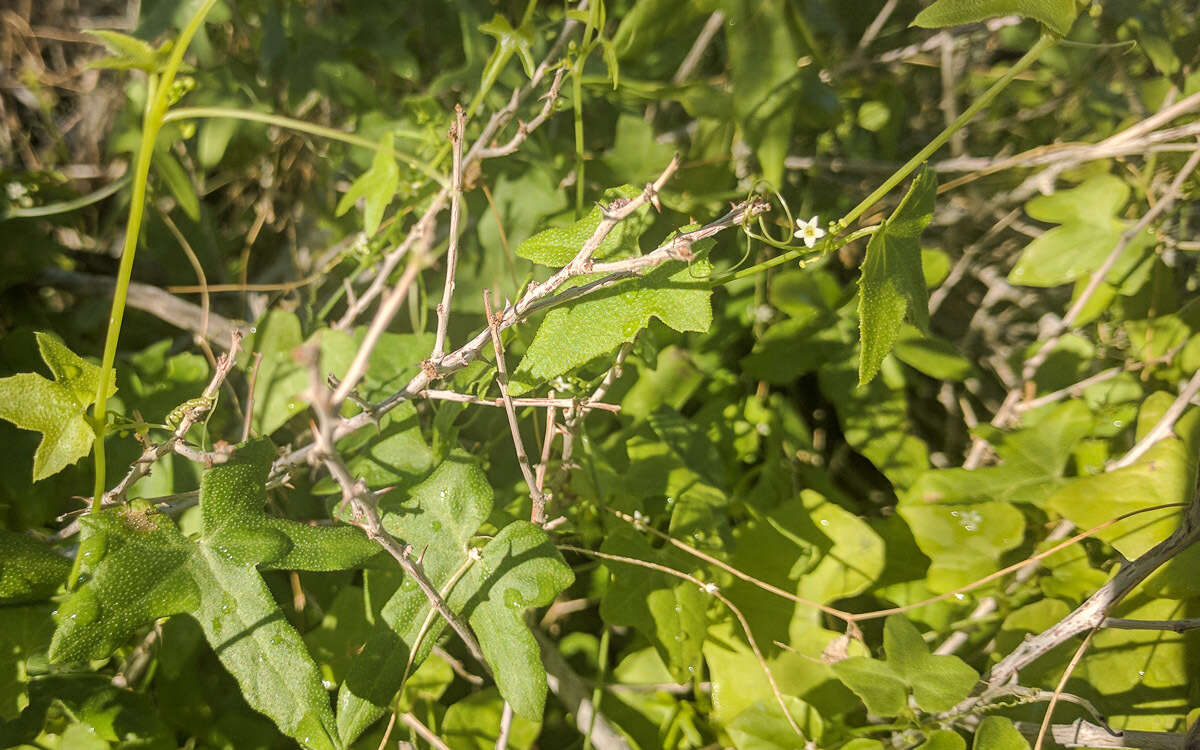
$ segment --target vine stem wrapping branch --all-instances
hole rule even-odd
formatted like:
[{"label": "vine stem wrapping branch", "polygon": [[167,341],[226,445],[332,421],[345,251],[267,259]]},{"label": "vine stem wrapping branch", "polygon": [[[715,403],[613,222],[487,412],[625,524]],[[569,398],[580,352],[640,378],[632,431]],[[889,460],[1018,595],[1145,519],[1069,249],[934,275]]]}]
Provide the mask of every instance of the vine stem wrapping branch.
[{"label": "vine stem wrapping branch", "polygon": [[[127,473],[117,485],[103,494],[99,505],[111,505],[121,502],[132,485],[141,478],[151,473],[152,465],[159,459],[171,452],[188,453],[183,443],[188,432],[210,408],[220,388],[232,367],[241,342],[241,333],[236,331],[232,335],[230,349],[219,357],[212,378],[202,393],[198,404],[184,409],[182,418],[168,439],[157,445],[149,445],[132,465]],[[210,459],[214,458],[213,454],[203,454]]]}]

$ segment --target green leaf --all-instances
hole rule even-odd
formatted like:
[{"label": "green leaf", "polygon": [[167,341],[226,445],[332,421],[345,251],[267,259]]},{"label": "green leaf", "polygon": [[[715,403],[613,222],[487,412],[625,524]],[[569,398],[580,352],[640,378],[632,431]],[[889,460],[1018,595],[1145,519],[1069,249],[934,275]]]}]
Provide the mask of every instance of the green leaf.
[{"label": "green leaf", "polygon": [[[1028,214],[1039,221],[1060,224],[1040,235],[1026,246],[1008,278],[1011,283],[1029,286],[1049,287],[1071,282],[1086,276],[1101,266],[1130,223],[1117,218],[1117,214],[1127,201],[1130,189],[1124,181],[1112,175],[1105,174],[1090,179],[1074,188],[1030,200],[1025,207]],[[1144,231],[1132,241],[1123,253],[1121,264],[1127,267],[1153,245],[1154,237]]]},{"label": "green leaf", "polygon": [[932,713],[947,711],[969,694],[979,678],[978,674],[957,656],[949,655],[933,655],[916,627],[906,618],[901,615],[893,615],[886,618],[884,634],[884,646],[888,662],[896,672],[912,689],[917,705],[925,711]]},{"label": "green leaf", "polygon": [[200,217],[199,197],[193,184],[186,171],[171,152],[169,146],[164,140],[155,148],[152,164],[159,176],[163,178],[179,206],[193,222],[198,221]]},{"label": "green leaf", "polygon": [[[94,402],[99,382],[100,368],[78,357],[52,335],[38,332],[36,336],[41,355],[54,377],[53,382],[35,373],[20,373],[0,380],[0,417],[22,428],[43,434],[33,461],[33,480],[38,481],[56,473],[88,454],[95,435],[85,410]],[[109,396],[115,392],[115,374],[110,372]]]},{"label": "green leaf", "polygon": [[929,467],[928,448],[913,432],[903,371],[892,358],[883,360],[883,377],[872,380],[866,387],[856,387],[857,373],[853,360],[838,358],[818,371],[822,391],[835,407],[845,438],[849,444],[872,462],[896,488],[909,487],[917,476]]},{"label": "green leaf", "polygon": [[974,23],[1001,16],[1016,15],[1036,20],[1049,30],[1060,36],[1065,36],[1069,31],[1077,14],[1075,0],[937,0],[914,18],[913,25],[928,28],[935,28]]},{"label": "green leaf", "polygon": [[988,500],[1006,502],[1022,502],[1040,506],[1067,481],[1064,476],[1074,448],[1092,429],[1094,420],[1087,407],[1081,401],[1070,401],[1054,407],[1034,424],[1025,429],[988,436],[1000,460],[998,465],[971,470],[958,468],[927,471],[918,477],[904,497],[904,503],[950,503]]},{"label": "green leaf", "polygon": [[241,565],[263,565],[269,568],[316,571],[341,570],[358,566],[380,553],[379,547],[358,528],[351,526],[314,526],[296,521],[266,515],[264,510],[267,500],[266,483],[276,451],[269,439],[262,438],[245,443],[227,462],[207,472],[201,482],[201,508],[205,544],[223,554],[226,559]]},{"label": "green leaf", "polygon": [[[492,750],[496,747],[504,704],[504,700],[493,687],[473,693],[451,705],[446,711],[439,735],[453,750]],[[532,721],[518,714],[513,719],[508,737],[507,747],[513,750],[529,750],[537,739],[541,728],[539,722]]]},{"label": "green leaf", "polygon": [[[684,682],[694,679],[701,667],[701,652],[708,624],[707,609],[710,597],[693,584],[659,573],[619,562],[605,563],[611,577],[600,603],[600,615],[606,624],[632,627],[645,636],[658,652],[674,680]],[[660,551],[655,549],[639,534],[629,531],[621,531],[607,537],[601,546],[602,552],[676,567],[685,562],[670,548]]]},{"label": "green leaf", "polygon": [[1024,539],[1025,517],[1009,503],[983,502],[962,505],[927,505],[916,503],[903,505],[897,510],[908,524],[921,551],[931,559],[927,581],[930,588],[938,593],[954,590],[985,576],[998,568],[1001,555],[1017,547]]},{"label": "green leaf", "polygon": [[[210,169],[219,164],[226,151],[228,145],[239,126],[239,120],[230,117],[222,118],[218,117],[205,120],[200,126],[196,144],[197,160],[202,167]],[[227,99],[218,103],[218,106],[237,107],[241,104],[235,99]]]},{"label": "green leaf", "polygon": [[309,388],[311,375],[306,368],[294,360],[293,351],[302,344],[320,343],[320,366],[322,373],[342,376],[352,360],[356,347],[353,339],[345,332],[333,329],[321,329],[313,333],[307,341],[303,340],[299,320],[293,313],[273,310],[256,323],[255,332],[246,342],[246,352],[258,351],[263,355],[255,384],[253,410],[251,425],[254,432],[268,437],[308,406],[302,394]]},{"label": "green leaf", "polygon": [[[1192,497],[1197,473],[1197,452],[1200,447],[1200,409],[1191,408],[1176,422],[1173,435],[1155,444],[1134,464],[1101,474],[1076,478],[1047,500],[1046,506],[1082,528],[1091,528],[1122,514],[1167,503],[1188,503]],[[1137,558],[1166,537],[1179,525],[1182,512],[1165,510],[1161,513],[1145,515],[1142,520],[1124,523],[1099,531],[1096,536],[1112,545],[1127,559]],[[1171,394],[1159,391],[1144,400],[1139,416],[1137,434],[1142,436],[1156,423],[1173,399]]]},{"label": "green leaf", "polygon": [[917,747],[916,750],[966,750],[966,744],[962,737],[955,732],[948,730],[934,730],[927,735],[926,740]]},{"label": "green leaf", "polygon": [[1029,750],[1030,745],[1023,735],[1015,727],[1011,719],[999,716],[986,716],[980,723],[976,730],[971,750]]},{"label": "green leaf", "polygon": [[[628,113],[622,113],[617,120],[613,137],[613,146],[605,155],[602,161],[611,170],[615,180],[638,184],[653,180],[671,160],[675,153],[675,146],[658,142],[653,126],[643,117]],[[633,188],[640,194],[640,189]]]},{"label": "green leaf", "polygon": [[483,75],[483,90],[488,89],[500,71],[515,52],[518,56],[527,77],[533,77],[535,65],[532,54],[533,34],[527,23],[515,30],[504,16],[497,12],[489,22],[479,25],[478,30],[496,39],[497,46]]},{"label": "green leaf", "polygon": [[923,331],[928,331],[928,298],[921,262],[919,237],[932,218],[937,186],[936,174],[925,166],[914,180],[903,200],[879,230],[871,236],[861,268],[859,310],[862,350],[859,367],[859,385],[867,384],[874,377],[899,334],[901,324],[907,315]]},{"label": "green leaf", "polygon": [[344,215],[360,198],[365,198],[364,215],[364,231],[369,237],[375,234],[382,220],[383,214],[395,195],[399,184],[400,171],[394,157],[393,146],[393,134],[389,131],[383,135],[380,147],[376,152],[370,168],[357,179],[339,201],[335,211],[338,216]]},{"label": "green leaf", "polygon": [[807,742],[818,746],[824,730],[823,722],[819,714],[808,703],[786,694],[783,699],[789,713],[799,726],[803,734],[800,738],[788,723],[777,701],[758,701],[739,714],[726,728],[737,750],[790,750]]},{"label": "green leaf", "polygon": [[18,719],[0,727],[0,745],[7,747],[52,747],[76,750],[108,750],[112,748],[137,748],[147,750],[171,750],[179,746],[148,696],[113,686],[107,676],[95,674],[49,675],[30,683],[29,704]]},{"label": "green leaf", "polygon": [[924,334],[912,325],[904,324],[894,346],[893,353],[903,363],[934,379],[943,380],[963,381],[974,373],[974,368],[968,360],[959,354],[954,344],[942,338]]},{"label": "green leaf", "polygon": [[50,597],[66,579],[71,567],[70,561],[53,551],[48,545],[39,542],[29,535],[0,529],[0,603],[7,604],[34,601]]},{"label": "green leaf", "polygon": [[[733,98],[737,122],[743,123],[745,140],[757,157],[764,179],[775,186],[783,183],[784,163],[796,124],[799,104],[810,105],[807,88],[819,88],[823,85],[798,72],[795,61],[808,51],[790,20],[790,4],[777,0],[762,1],[743,0],[726,4],[731,85],[737,96]],[[821,106],[804,108],[821,112]]]},{"label": "green leaf", "polygon": [[869,712],[884,716],[895,716],[907,711],[907,693],[910,688],[918,707],[930,713],[948,710],[968,695],[979,678],[977,673],[956,656],[932,654],[917,628],[902,615],[891,615],[886,620],[884,630],[885,661],[864,657],[852,657],[833,664],[834,673],[863,700]]},{"label": "green leaf", "polygon": [[[52,604],[47,603],[0,607],[0,632],[4,632],[5,648],[0,649],[0,722],[14,719],[28,703],[28,694],[31,677],[31,660],[43,661],[54,630],[54,623],[51,614]],[[0,727],[0,745],[6,744],[3,740],[4,730]]]},{"label": "green leaf", "polygon": [[540,527],[525,521],[515,521],[504,527],[483,549],[482,558],[463,579],[460,593],[456,586],[455,602],[469,593],[464,611],[488,662],[492,666],[499,691],[517,714],[531,721],[540,721],[546,696],[547,684],[538,644],[524,620],[525,609],[547,605],[573,582],[574,575],[544,531]]},{"label": "green leaf", "polygon": [[885,717],[898,715],[905,711],[907,704],[907,686],[888,663],[867,657],[850,657],[835,663],[832,667],[834,674],[861,699],[869,713]]},{"label": "green leaf", "polygon": [[[384,525],[391,534],[422,551],[424,572],[441,592],[456,573],[467,570],[446,597],[448,605],[466,617],[492,667],[501,693],[519,714],[531,720],[540,719],[545,692],[545,674],[535,642],[523,620],[524,608],[547,604],[574,578],[543,531],[524,522],[511,523],[500,530],[483,549],[481,559],[467,567],[471,539],[492,510],[492,490],[475,463],[461,454],[452,454],[405,498],[383,497]],[[446,623],[432,614],[428,600],[412,581],[405,581],[386,603],[359,656],[350,666],[338,697],[338,726],[343,741],[349,744],[382,715],[403,684],[404,676],[423,662]]]},{"label": "green leaf", "polygon": [[[712,322],[711,289],[697,283],[697,278],[707,275],[708,262],[699,260],[683,268],[671,268],[676,264],[665,264],[638,279],[599,291],[580,300],[552,310],[547,314],[514,374],[511,392],[517,394],[610,352],[623,343],[630,341],[655,317],[676,331],[706,331]],[[697,242],[692,248],[698,252],[704,252],[711,243]],[[584,284],[590,277],[581,277]]]},{"label": "green leaf", "polygon": [[115,55],[90,62],[88,67],[104,69],[136,69],[151,73],[158,71],[165,62],[169,46],[165,45],[156,49],[144,40],[114,31],[97,29],[84,31],[89,35],[100,39]]},{"label": "green leaf", "polygon": [[202,480],[200,503],[203,532],[196,542],[185,537],[172,520],[142,502],[84,516],[78,558],[80,583],[59,611],[59,625],[49,649],[52,661],[103,659],[133,636],[139,628],[159,618],[177,614],[190,614],[200,625],[218,657],[238,682],[248,704],[273,719],[281,730],[309,748],[339,748],[332,714],[320,674],[297,631],[288,623],[256,568],[258,564],[324,571],[352,565],[376,553],[357,528],[317,527],[264,515],[265,483],[275,451],[268,440],[261,438],[242,447],[226,462],[208,471]]},{"label": "green leaf", "polygon": [[[520,243],[515,250],[516,255],[546,266],[561,267],[570,262],[593,234],[603,218],[603,210],[600,205],[595,205],[588,214],[568,226],[545,229]],[[597,248],[592,257],[599,261],[641,255],[638,239],[654,221],[648,202],[623,221],[617,223]],[[624,202],[641,195],[642,189],[628,184],[605,191],[600,204],[611,207],[616,201]]]}]

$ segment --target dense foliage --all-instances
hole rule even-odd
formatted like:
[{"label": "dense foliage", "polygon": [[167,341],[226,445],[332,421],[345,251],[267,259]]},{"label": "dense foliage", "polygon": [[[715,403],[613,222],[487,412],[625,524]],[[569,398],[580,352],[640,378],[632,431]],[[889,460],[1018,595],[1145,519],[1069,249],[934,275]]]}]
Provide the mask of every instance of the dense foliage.
[{"label": "dense foliage", "polygon": [[4,13],[0,217],[0,605],[0,747],[645,748],[1017,750],[1036,746],[1181,747],[1197,733],[1200,399],[1200,216],[1200,12],[1193,2],[690,0],[296,3],[277,0],[144,0],[130,18],[81,0],[47,0]]}]

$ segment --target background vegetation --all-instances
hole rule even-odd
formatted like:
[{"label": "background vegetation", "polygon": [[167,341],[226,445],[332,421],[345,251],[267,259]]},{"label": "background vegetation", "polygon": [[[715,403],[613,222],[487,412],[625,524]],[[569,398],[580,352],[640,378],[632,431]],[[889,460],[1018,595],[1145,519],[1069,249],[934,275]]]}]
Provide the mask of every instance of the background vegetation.
[{"label": "background vegetation", "polygon": [[1200,321],[1196,196],[1200,194],[1200,10],[1186,0],[1023,0],[847,3],[771,0],[406,3],[44,0],[0,10],[0,387],[0,746],[51,748],[178,747],[849,748],[1183,747],[1196,739],[1200,655],[1197,577]]}]

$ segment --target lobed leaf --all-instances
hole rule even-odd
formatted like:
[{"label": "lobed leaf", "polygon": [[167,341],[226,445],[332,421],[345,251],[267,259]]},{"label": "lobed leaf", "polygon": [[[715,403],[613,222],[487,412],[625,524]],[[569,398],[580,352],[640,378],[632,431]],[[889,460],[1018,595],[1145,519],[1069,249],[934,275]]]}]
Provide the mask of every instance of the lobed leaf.
[{"label": "lobed leaf", "polygon": [[[550,311],[542,322],[533,340],[513,375],[510,391],[515,395],[614,350],[618,345],[633,340],[654,316],[676,331],[706,331],[712,322],[711,289],[697,283],[697,276],[707,275],[707,262],[697,261],[683,268],[673,268],[666,264],[635,280],[604,290]],[[702,251],[712,244],[696,242],[693,250]]]},{"label": "lobed leaf", "polygon": [[[35,373],[20,373],[0,380],[0,417],[21,428],[42,433],[42,439],[35,453],[32,470],[34,482],[55,474],[88,454],[95,436],[86,409],[94,402],[99,383],[100,368],[78,357],[56,338],[48,333],[36,332],[36,337],[42,358],[50,369],[55,380],[49,380]],[[115,392],[115,374],[110,371],[109,395]]]}]

